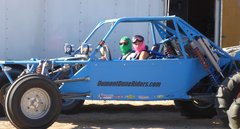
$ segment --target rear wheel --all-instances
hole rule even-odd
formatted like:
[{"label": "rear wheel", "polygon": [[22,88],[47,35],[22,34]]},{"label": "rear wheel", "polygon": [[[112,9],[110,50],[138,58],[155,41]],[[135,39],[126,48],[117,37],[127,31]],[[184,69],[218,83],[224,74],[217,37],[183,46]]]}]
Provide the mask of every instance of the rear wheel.
[{"label": "rear wheel", "polygon": [[216,111],[213,104],[206,102],[198,100],[175,100],[174,102],[176,107],[179,109],[182,115],[187,117],[190,118],[211,118],[216,115]]},{"label": "rear wheel", "polygon": [[57,118],[60,112],[61,108],[61,97],[58,89],[55,83],[45,77],[41,75],[35,75],[31,74],[33,75],[27,75],[20,78],[15,81],[12,85],[8,91],[6,95],[5,106],[6,114],[12,124],[18,128],[36,128],[34,129],[46,128],[50,126]]}]

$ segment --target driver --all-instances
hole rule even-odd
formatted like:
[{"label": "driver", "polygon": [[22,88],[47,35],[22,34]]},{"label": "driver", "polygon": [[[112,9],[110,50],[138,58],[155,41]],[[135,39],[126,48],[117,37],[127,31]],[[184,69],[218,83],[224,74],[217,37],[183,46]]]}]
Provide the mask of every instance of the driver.
[{"label": "driver", "polygon": [[121,55],[120,60],[132,60],[130,59],[135,58],[133,57],[136,56],[131,54],[135,52],[132,50],[132,42],[130,38],[126,36],[124,36],[120,39],[119,48],[120,46]]}]

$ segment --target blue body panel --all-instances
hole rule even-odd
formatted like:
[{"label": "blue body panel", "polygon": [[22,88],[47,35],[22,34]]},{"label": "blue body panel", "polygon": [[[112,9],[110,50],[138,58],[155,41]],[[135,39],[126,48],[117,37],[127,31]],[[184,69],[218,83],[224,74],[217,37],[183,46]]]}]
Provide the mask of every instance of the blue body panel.
[{"label": "blue body panel", "polygon": [[149,60],[119,61],[121,60],[113,61],[90,61],[85,67],[75,74],[72,78],[90,77],[90,81],[81,82],[77,82],[65,83],[60,89],[62,93],[70,93],[74,92],[81,93],[90,92],[90,99],[112,99],[129,100],[145,99],[149,100],[172,99],[189,99],[187,92],[200,80],[209,74],[205,71],[202,66],[196,58],[190,59],[171,59]]}]

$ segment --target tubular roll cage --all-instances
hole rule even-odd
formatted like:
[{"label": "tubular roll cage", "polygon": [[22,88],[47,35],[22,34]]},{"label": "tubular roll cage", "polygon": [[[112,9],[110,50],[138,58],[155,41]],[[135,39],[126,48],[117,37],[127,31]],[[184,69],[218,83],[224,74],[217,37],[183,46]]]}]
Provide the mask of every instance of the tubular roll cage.
[{"label": "tubular roll cage", "polygon": [[[99,28],[105,24],[111,23],[112,25],[111,27],[103,38],[102,41],[104,42],[109,36],[119,23],[130,22],[150,22],[151,26],[151,32],[153,36],[152,39],[153,43],[156,44],[156,32],[155,34],[156,30],[162,39],[163,39],[162,43],[170,37],[170,36],[174,36],[178,38],[179,40],[183,55],[185,59],[187,58],[186,53],[184,47],[187,43],[182,42],[182,38],[187,36],[191,42],[195,37],[200,36],[204,38],[208,39],[209,43],[216,49],[219,50],[219,54],[220,54],[226,57],[230,57],[231,59],[231,56],[206,37],[179,17],[173,16],[161,16],[159,17],[144,17],[126,18],[128,17],[114,19],[106,20],[99,23],[89,35],[83,42],[83,43],[87,43],[88,41],[94,34]],[[166,25],[167,21],[172,21],[174,26],[174,30]],[[92,55],[94,56],[96,53],[100,48],[102,44],[100,44]],[[180,32],[181,29],[185,34],[185,35]],[[79,51],[80,47],[79,47],[75,54]]]}]

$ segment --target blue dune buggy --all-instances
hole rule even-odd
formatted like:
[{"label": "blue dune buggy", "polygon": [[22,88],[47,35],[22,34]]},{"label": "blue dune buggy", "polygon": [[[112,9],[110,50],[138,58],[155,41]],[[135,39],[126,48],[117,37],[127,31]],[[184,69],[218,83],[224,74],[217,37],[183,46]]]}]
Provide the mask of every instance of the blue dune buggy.
[{"label": "blue dune buggy", "polygon": [[[133,101],[164,100],[174,100],[176,107],[180,109],[182,115],[192,118],[210,118],[218,114],[220,119],[234,129],[240,127],[239,117],[240,93],[240,74],[238,73],[239,53],[237,52],[231,55],[219,47],[202,34],[180,18],[173,16],[164,16],[160,17],[146,17],[122,18],[106,20],[99,23],[96,27],[77,49],[74,51],[72,45],[67,44],[64,51],[70,55],[66,57],[40,60],[34,58],[30,60],[16,61],[0,61],[1,70],[0,77],[1,90],[0,94],[1,110],[1,116],[5,112],[12,124],[18,128],[46,128],[52,125],[55,121],[60,113],[71,114],[78,113],[85,100],[129,100]],[[149,48],[150,57],[145,60],[120,60],[116,55],[121,56],[118,49],[118,42],[121,36],[131,36],[139,33],[148,35],[147,40]],[[117,36],[119,28],[124,28],[123,25],[127,25],[127,27],[137,27],[134,25],[138,23],[137,28],[145,26],[149,32],[136,32],[139,30],[134,28],[132,33],[127,32]],[[98,35],[102,39],[97,39],[94,35]],[[100,56],[104,56],[106,60],[101,60]],[[102,27],[105,25],[109,25],[109,27]],[[101,33],[106,30],[106,33]]]}]

